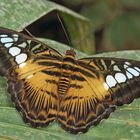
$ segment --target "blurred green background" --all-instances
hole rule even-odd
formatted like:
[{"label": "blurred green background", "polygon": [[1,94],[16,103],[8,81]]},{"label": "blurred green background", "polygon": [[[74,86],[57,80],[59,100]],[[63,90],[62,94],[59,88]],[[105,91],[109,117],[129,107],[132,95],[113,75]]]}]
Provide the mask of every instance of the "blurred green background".
[{"label": "blurred green background", "polygon": [[[69,0],[71,1],[65,0],[49,0],[58,3],[75,11],[87,17],[91,20],[91,24],[93,33],[95,36],[95,47],[97,52],[103,52],[110,51],[140,49],[140,0]],[[89,36],[84,36],[87,37]]]}]

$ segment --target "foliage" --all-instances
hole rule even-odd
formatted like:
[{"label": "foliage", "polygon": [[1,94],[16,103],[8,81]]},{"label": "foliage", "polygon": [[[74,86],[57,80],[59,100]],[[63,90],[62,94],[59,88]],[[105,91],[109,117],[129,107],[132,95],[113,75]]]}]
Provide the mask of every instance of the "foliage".
[{"label": "foliage", "polygon": [[131,49],[140,49],[140,39],[139,41],[140,35],[140,4],[139,0],[70,0],[72,1],[64,0],[52,0],[50,1],[55,1],[78,12],[87,17],[91,20],[92,28],[92,30],[95,35],[96,45],[96,49],[98,52],[111,51]]}]

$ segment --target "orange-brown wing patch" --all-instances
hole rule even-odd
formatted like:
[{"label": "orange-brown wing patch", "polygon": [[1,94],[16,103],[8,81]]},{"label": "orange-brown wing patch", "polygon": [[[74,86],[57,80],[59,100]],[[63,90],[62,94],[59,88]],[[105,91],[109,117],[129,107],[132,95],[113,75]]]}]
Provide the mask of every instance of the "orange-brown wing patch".
[{"label": "orange-brown wing patch", "polygon": [[[94,78],[89,78],[84,75],[80,73],[75,73],[76,77],[75,77],[74,76],[72,81],[71,79],[71,83],[69,89],[67,93],[64,97],[60,102],[60,107],[58,115],[58,121],[62,124],[62,128],[63,128],[66,130],[72,132],[70,133],[86,132],[90,126],[95,125],[100,122],[101,119],[107,117],[110,113],[110,112],[114,110],[114,107],[110,108],[102,102],[105,98],[105,96],[110,94],[109,91],[106,90],[103,84],[103,80],[101,76],[100,79]],[[78,78],[76,79],[77,76]]]}]

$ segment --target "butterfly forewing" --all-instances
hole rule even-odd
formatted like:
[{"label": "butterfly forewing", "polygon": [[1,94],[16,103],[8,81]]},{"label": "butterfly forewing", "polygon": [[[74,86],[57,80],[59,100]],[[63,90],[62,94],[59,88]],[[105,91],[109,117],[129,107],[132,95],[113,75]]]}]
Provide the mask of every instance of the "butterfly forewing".
[{"label": "butterfly forewing", "polygon": [[[127,60],[123,59],[111,58],[89,58],[85,59],[80,59],[83,61],[79,63],[84,67],[86,67],[85,63],[86,63],[89,70],[91,68],[96,69],[96,65],[98,67],[99,75],[103,75],[100,77],[103,77],[104,80],[102,85],[103,85],[105,89],[109,91],[111,94],[112,104],[119,105],[121,105],[125,103],[129,103],[133,101],[133,99],[139,97],[140,95],[140,62],[138,61]],[[106,94],[106,98],[109,98],[108,94],[107,96]]]},{"label": "butterfly forewing", "polygon": [[131,60],[112,58],[86,58],[75,60],[75,52],[69,49],[64,57],[58,52],[50,47],[28,36],[8,29],[0,28],[0,74],[8,79],[8,90],[16,107],[21,113],[25,122],[29,122],[33,126],[41,126],[46,125],[55,120],[59,122],[64,129],[72,133],[85,132],[89,129],[90,126],[95,126],[104,118],[108,118],[111,112],[115,110],[116,106],[131,103],[136,98],[140,97],[140,62]]},{"label": "butterfly forewing", "polygon": [[23,115],[24,120],[31,123],[34,126],[46,125],[51,122],[55,120],[57,112],[57,106],[58,98],[57,89],[56,85],[52,85],[50,81],[58,82],[58,78],[51,74],[52,70],[56,72],[60,72],[58,68],[62,58],[62,56],[56,51],[41,43],[32,39],[32,38],[26,36],[17,32],[5,29],[0,29],[0,71],[1,75],[7,76],[8,82],[8,90],[16,107]]}]

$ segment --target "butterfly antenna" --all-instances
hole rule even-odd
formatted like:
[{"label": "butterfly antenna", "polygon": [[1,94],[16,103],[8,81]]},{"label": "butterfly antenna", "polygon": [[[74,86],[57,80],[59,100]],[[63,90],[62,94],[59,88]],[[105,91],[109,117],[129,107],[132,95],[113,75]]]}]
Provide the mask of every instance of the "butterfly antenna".
[{"label": "butterfly antenna", "polygon": [[58,13],[57,12],[57,16],[60,23],[64,32],[64,33],[69,44],[70,46],[71,44],[71,42],[65,28],[64,23],[63,23],[61,18],[60,17]]},{"label": "butterfly antenna", "polygon": [[31,37],[35,38],[36,37],[32,34],[30,34],[32,33],[27,30],[29,29],[24,28],[24,29]]}]

